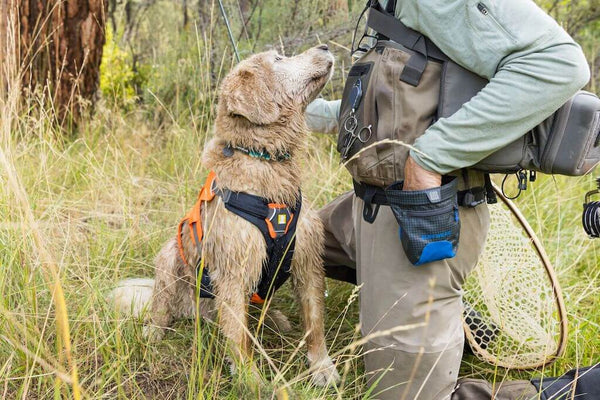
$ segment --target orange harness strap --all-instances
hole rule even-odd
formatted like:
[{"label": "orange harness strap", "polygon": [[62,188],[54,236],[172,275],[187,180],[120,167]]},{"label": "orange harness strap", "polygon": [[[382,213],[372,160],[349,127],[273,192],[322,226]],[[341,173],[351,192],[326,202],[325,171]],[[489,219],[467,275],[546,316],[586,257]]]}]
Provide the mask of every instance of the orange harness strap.
[{"label": "orange harness strap", "polygon": [[[293,224],[294,233],[296,222],[294,218],[296,213],[300,212],[301,200],[299,200],[293,210],[282,204],[270,203],[266,204],[263,198],[243,193],[236,193],[235,202],[231,200],[224,200],[225,208],[248,221],[257,227],[265,238],[267,249],[270,253],[266,273],[263,265],[263,273],[256,292],[251,295],[250,302],[257,304],[263,304],[274,281],[274,291],[288,278],[294,242],[292,237],[288,237],[290,228]],[[197,200],[192,208],[178,224],[177,243],[180,257],[185,264],[192,267],[185,256],[183,241],[183,234],[184,224],[188,225],[190,236],[200,251],[201,242],[203,238],[202,215],[202,209],[203,203],[212,201],[216,194],[216,174],[211,170],[199,194]],[[212,297],[210,278],[206,270],[202,272],[200,290],[201,297],[204,290],[207,297]],[[280,262],[285,262],[283,273],[279,273]],[[286,240],[284,244],[277,242],[282,236]],[[292,249],[288,255],[288,244]],[[280,254],[283,248],[285,253]]]},{"label": "orange harness strap", "polygon": [[214,185],[216,178],[216,174],[212,171],[210,171],[204,185],[199,193],[197,201],[190,211],[185,216],[178,225],[177,240],[180,257],[186,265],[189,265],[184,253],[182,240],[183,226],[186,222],[189,228],[191,237],[193,238],[197,246],[199,246],[203,237],[203,231],[201,217],[201,208],[203,202],[210,202],[215,198]]}]

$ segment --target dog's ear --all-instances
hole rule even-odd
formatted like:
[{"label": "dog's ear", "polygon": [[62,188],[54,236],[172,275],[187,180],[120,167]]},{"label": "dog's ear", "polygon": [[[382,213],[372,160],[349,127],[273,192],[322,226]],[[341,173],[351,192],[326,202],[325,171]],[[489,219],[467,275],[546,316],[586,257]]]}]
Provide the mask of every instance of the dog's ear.
[{"label": "dog's ear", "polygon": [[223,99],[226,103],[226,107],[229,114],[241,116],[253,123],[259,125],[266,125],[276,122],[280,115],[280,109],[273,97],[273,93],[271,88],[269,88],[268,76],[257,76],[256,72],[248,69],[242,69],[235,74],[232,78],[229,85],[224,86],[221,94]]}]

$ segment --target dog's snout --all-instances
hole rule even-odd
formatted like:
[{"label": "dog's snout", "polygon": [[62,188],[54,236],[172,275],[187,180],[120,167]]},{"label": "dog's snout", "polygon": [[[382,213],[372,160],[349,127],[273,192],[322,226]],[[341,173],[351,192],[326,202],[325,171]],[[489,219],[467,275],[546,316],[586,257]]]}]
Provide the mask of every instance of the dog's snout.
[{"label": "dog's snout", "polygon": [[328,51],[329,49],[328,45],[327,44],[323,44],[316,47],[321,50]]}]

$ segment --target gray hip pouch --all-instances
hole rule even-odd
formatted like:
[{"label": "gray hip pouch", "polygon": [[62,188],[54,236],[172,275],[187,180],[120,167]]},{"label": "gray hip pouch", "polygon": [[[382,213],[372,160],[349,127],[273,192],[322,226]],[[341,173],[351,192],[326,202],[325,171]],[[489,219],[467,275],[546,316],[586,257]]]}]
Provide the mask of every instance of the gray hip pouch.
[{"label": "gray hip pouch", "polygon": [[386,196],[393,213],[399,224],[399,235],[402,246],[408,259],[416,266],[454,257],[458,249],[460,229],[460,223],[457,196],[457,179],[452,177],[445,178],[445,182],[441,187],[418,191],[402,191],[403,182],[397,182],[385,189]]}]

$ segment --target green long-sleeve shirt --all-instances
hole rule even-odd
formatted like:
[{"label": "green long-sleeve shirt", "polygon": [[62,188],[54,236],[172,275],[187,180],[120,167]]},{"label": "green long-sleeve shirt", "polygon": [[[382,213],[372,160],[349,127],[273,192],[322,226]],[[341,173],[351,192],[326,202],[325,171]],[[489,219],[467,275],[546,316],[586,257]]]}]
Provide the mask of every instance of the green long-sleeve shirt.
[{"label": "green long-sleeve shirt", "polygon": [[[415,148],[428,156],[424,157],[416,151],[411,151],[411,156],[424,168],[443,174],[475,164],[490,154],[515,140],[544,120],[587,83],[590,75],[588,65],[580,47],[551,17],[529,0],[398,0],[395,15],[406,25],[428,36],[439,48],[460,65],[491,80],[483,90],[451,117],[438,120],[415,143]],[[307,122],[314,130],[333,131],[337,125],[340,101],[330,102],[320,99],[312,103],[307,110]]]}]

